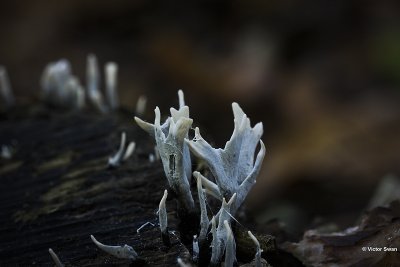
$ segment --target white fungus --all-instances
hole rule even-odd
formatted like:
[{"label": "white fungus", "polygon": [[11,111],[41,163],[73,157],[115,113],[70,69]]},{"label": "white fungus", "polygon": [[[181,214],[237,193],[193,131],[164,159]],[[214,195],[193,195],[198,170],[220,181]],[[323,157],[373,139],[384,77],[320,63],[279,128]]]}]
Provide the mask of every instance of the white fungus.
[{"label": "white fungus", "polygon": [[163,234],[167,234],[168,220],[166,208],[166,200],[168,195],[168,191],[166,190],[165,190],[162,198],[159,205],[158,216],[159,214],[159,219],[160,229]]},{"label": "white fungus", "polygon": [[184,262],[183,261],[181,258],[177,258],[177,262],[179,266],[180,267],[190,267],[193,266]]},{"label": "white fungus", "polygon": [[121,140],[119,150],[113,156],[108,159],[108,165],[112,167],[116,167],[120,165],[121,163],[122,162],[126,160],[132,155],[134,151],[136,146],[135,142],[130,142],[128,146],[126,146],[126,134],[124,131],[121,135]]},{"label": "white fungus", "polygon": [[150,222],[147,222],[145,223],[138,228],[136,232],[139,233],[140,233],[141,230],[148,225],[154,226],[154,224]]},{"label": "white fungus", "polygon": [[118,66],[116,63],[112,62],[108,62],[105,66],[105,76],[106,94],[110,108],[113,110],[117,109],[119,105],[119,101],[117,87],[117,80]]},{"label": "white fungus", "polygon": [[80,83],[78,78],[72,74],[71,67],[69,61],[65,59],[61,59],[61,60],[47,64],[43,72],[41,80],[42,99],[48,103],[52,104],[57,106],[66,107],[77,109],[82,109],[85,105],[85,94],[84,89]]},{"label": "white fungus", "polygon": [[143,95],[140,95],[138,99],[136,105],[136,109],[135,114],[139,116],[143,115],[145,113],[147,102],[147,97]]},{"label": "white fungus", "polygon": [[154,154],[150,153],[148,157],[150,163],[154,163],[155,162],[155,158]]},{"label": "white fungus", "polygon": [[2,66],[0,66],[0,94],[3,99],[6,106],[9,107],[13,106],[15,102],[14,96],[12,90],[7,72],[6,68]]},{"label": "white fungus", "polygon": [[86,79],[86,83],[87,95],[89,99],[93,106],[103,113],[106,113],[108,110],[105,104],[104,103],[103,96],[100,90],[100,75],[99,68],[96,56],[92,54],[89,54],[87,58]]},{"label": "white fungus", "polygon": [[261,261],[261,255],[262,251],[260,247],[259,241],[256,238],[252,233],[251,231],[248,231],[248,236],[249,234],[250,239],[253,239],[252,240],[256,246],[255,263],[255,267],[260,267],[262,266]]},{"label": "white fungus", "polygon": [[[203,139],[198,128],[195,129],[195,138],[192,140],[185,140],[193,154],[206,162],[216,181],[219,191],[224,197],[229,198],[236,192],[238,197],[232,207],[233,215],[243,202],[251,188],[255,184],[257,176],[260,170],[265,153],[265,147],[263,143],[260,139],[263,132],[263,128],[262,123],[257,123],[253,129],[250,125],[250,121],[237,103],[233,103],[232,107],[234,115],[234,130],[230,139],[226,144],[224,149],[216,149]],[[261,148],[257,155],[256,161],[254,163],[254,157],[256,149],[258,143],[260,143]],[[210,186],[211,180],[207,188],[215,189],[215,186]],[[214,189],[211,193],[216,193]]]},{"label": "white fungus", "polygon": [[48,250],[56,266],[57,267],[64,267],[64,266],[61,262],[59,258],[55,252],[50,248],[48,249],[50,250]]},{"label": "white fungus", "polygon": [[209,224],[209,220],[207,215],[206,198],[202,186],[202,180],[199,172],[193,172],[194,176],[197,180],[197,187],[199,200],[200,208],[200,231],[199,238],[200,244],[204,243],[207,237],[208,228]]},{"label": "white fungus", "polygon": [[226,232],[226,237],[225,258],[225,267],[233,267],[233,266],[236,261],[236,246],[234,237],[231,229],[229,224],[227,220],[224,220],[224,225]]},{"label": "white fungus", "polygon": [[231,217],[230,212],[231,214],[231,205],[235,202],[236,198],[236,194],[235,193],[227,203],[224,197],[223,199],[221,208],[219,212],[215,217],[218,218],[218,225],[216,230],[212,230],[213,236],[212,245],[212,249],[211,264],[216,265],[221,261],[226,245],[227,239],[227,231],[224,225],[224,221],[230,222]]},{"label": "white fungus", "polygon": [[91,236],[91,240],[95,243],[97,247],[105,252],[118,258],[125,259],[136,260],[136,259],[138,255],[134,249],[132,247],[125,244],[124,246],[111,246],[105,245],[96,240],[94,236],[92,234]]},{"label": "white fungus", "polygon": [[[170,116],[162,126],[161,123],[161,115],[158,106],[155,110],[155,120],[154,124],[147,123],[137,117],[135,119],[139,126],[144,130],[148,132],[151,136],[155,138],[157,147],[163,164],[164,171],[169,183],[170,188],[177,194],[180,203],[187,212],[192,212],[194,209],[194,203],[192,195],[190,191],[191,165],[190,153],[188,148],[184,141],[185,138],[188,138],[188,132],[191,127],[193,120],[189,116],[189,107],[180,105],[179,111],[173,108],[170,109],[171,117]],[[185,104],[182,98],[179,104]],[[179,93],[181,96],[183,98],[183,93]]]},{"label": "white fungus", "polygon": [[192,249],[192,260],[195,262],[197,262],[199,258],[199,244],[197,235],[195,235],[193,236]]},{"label": "white fungus", "polygon": [[1,158],[6,159],[11,159],[12,157],[12,148],[10,146],[6,145],[2,145],[1,147],[0,156]]}]

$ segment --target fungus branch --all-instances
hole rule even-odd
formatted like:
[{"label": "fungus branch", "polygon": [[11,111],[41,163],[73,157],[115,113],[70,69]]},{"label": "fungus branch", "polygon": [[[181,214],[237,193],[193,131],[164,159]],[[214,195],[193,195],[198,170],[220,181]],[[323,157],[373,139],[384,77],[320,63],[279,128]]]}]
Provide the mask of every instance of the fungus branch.
[{"label": "fungus branch", "polygon": [[166,200],[168,195],[168,191],[166,189],[162,198],[159,205],[159,211],[158,209],[160,228],[162,233],[167,233],[168,221],[166,209]]},{"label": "fungus branch", "polygon": [[161,235],[163,242],[166,246],[170,246],[170,240],[168,230],[168,218],[166,208],[166,200],[168,195],[168,191],[166,189],[162,198],[159,205],[159,210],[158,210],[160,229],[161,231]]},{"label": "fungus branch", "polygon": [[[158,106],[155,110],[155,120],[154,124],[147,123],[136,117],[135,118],[136,121],[141,128],[149,133],[156,140],[157,148],[163,164],[164,171],[169,183],[170,188],[177,194],[180,203],[187,212],[194,212],[194,203],[192,195],[190,191],[191,162],[189,149],[184,141],[185,138],[188,138],[188,133],[193,121],[189,116],[189,108],[186,106],[180,106],[179,110],[172,108],[170,110],[171,116],[161,126],[161,115]],[[184,104],[182,92],[181,97],[180,104]]]},{"label": "fungus branch", "polygon": [[226,239],[225,258],[225,267],[232,267],[236,261],[236,246],[233,234],[230,226],[227,220],[224,220],[224,225],[226,232]]},{"label": "fungus branch", "polygon": [[202,186],[202,180],[201,176],[199,172],[194,172],[194,175],[197,180],[197,187],[199,200],[201,217],[200,215],[200,231],[199,238],[200,244],[202,244],[206,241],[209,224],[209,220],[207,215],[206,198]]},{"label": "fungus branch", "polygon": [[[225,250],[227,242],[228,234],[226,227],[224,225],[224,221],[230,222],[231,218],[231,205],[235,202],[236,198],[236,194],[234,194],[227,204],[225,198],[223,198],[222,205],[220,210],[218,214],[213,218],[212,223],[212,231],[213,237],[212,244],[212,248],[211,265],[218,265],[222,258],[224,250]],[[216,228],[216,222],[218,216],[218,225]]]},{"label": "fungus branch", "polygon": [[110,254],[118,258],[125,259],[136,260],[138,256],[136,252],[132,247],[125,244],[124,246],[111,246],[105,245],[96,240],[92,234],[91,236],[91,240],[95,243],[97,247],[105,252]]},{"label": "fungus branch", "polygon": [[[216,149],[203,139],[198,128],[195,129],[195,138],[192,140],[185,140],[193,154],[206,162],[214,177],[219,191],[224,197],[229,198],[236,192],[238,197],[232,207],[233,215],[243,202],[246,196],[256,181],[256,178],[260,170],[265,153],[265,147],[263,143],[260,139],[263,132],[263,128],[262,123],[258,123],[252,128],[250,125],[250,121],[237,103],[233,103],[232,107],[234,115],[234,130],[230,139],[226,144],[224,149]],[[211,195],[218,196],[215,186],[212,182],[208,182],[207,186]],[[254,163],[254,156],[258,142],[261,147],[257,155],[256,161]]]}]

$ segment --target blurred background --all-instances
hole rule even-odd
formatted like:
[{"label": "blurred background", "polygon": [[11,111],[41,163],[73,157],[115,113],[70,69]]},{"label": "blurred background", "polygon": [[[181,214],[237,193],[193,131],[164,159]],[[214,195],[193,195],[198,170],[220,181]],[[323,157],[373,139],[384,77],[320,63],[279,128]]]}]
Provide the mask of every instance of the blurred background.
[{"label": "blurred background", "polygon": [[7,67],[12,86],[18,99],[38,98],[40,75],[47,63],[63,58],[70,59],[74,73],[85,83],[86,56],[90,53],[96,54],[101,64],[111,60],[119,63],[119,87],[121,103],[133,112],[138,96],[148,96],[147,120],[153,120],[153,109],[157,104],[165,115],[171,105],[177,106],[177,89],[183,89],[196,126],[201,126],[203,137],[222,147],[233,131],[231,102],[238,102],[254,123],[262,120],[265,130],[263,139],[268,151],[258,182],[246,203],[261,224],[277,217],[288,224],[309,225],[319,220],[331,220],[344,225],[351,224],[367,205],[383,177],[388,174],[400,175],[400,2],[395,0],[369,1],[318,1],[263,0],[229,1],[98,1],[90,0],[38,1],[8,1],[0,4],[0,64]]}]

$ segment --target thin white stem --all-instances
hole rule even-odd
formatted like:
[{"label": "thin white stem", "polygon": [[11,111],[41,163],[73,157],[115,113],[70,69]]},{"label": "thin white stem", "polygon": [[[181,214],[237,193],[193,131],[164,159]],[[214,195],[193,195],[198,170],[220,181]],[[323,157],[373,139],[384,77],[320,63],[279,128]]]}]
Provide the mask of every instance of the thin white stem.
[{"label": "thin white stem", "polygon": [[212,217],[211,223],[212,227],[211,228],[212,237],[213,237],[211,245],[212,249],[212,253],[211,262],[212,263],[216,264],[218,262],[219,258],[220,251],[219,240],[217,235],[216,220],[217,220],[215,216]]},{"label": "thin white stem", "polygon": [[140,233],[141,230],[148,225],[154,226],[154,224],[150,222],[147,222],[142,225],[137,229],[137,233]]},{"label": "thin white stem", "polygon": [[119,105],[119,101],[117,87],[117,81],[118,65],[114,62],[107,62],[105,66],[105,72],[106,90],[108,102],[110,106],[113,110],[117,109]]},{"label": "thin white stem", "polygon": [[209,222],[209,220],[207,214],[206,199],[202,185],[202,179],[200,175],[200,173],[195,171],[193,174],[194,176],[197,180],[197,187],[199,200],[201,216],[200,219],[200,230],[199,239],[201,244],[203,244],[206,239],[208,230]]},{"label": "thin white stem", "polygon": [[12,90],[7,72],[6,68],[2,66],[0,66],[0,94],[3,98],[6,106],[9,107],[13,106],[15,102],[14,96]]},{"label": "thin white stem", "polygon": [[251,231],[248,231],[248,236],[249,234],[250,239],[253,239],[252,240],[256,246],[255,263],[255,267],[261,267],[261,255],[262,251],[260,247],[259,241],[256,238],[252,233]]},{"label": "thin white stem", "polygon": [[64,266],[55,252],[50,248],[48,249],[50,250],[48,250],[56,266],[57,267],[64,267]]},{"label": "thin white stem", "polygon": [[[196,171],[196,172],[193,173],[196,178],[196,175],[200,177],[202,181],[202,184],[206,190],[207,193],[215,198],[219,200],[222,200],[222,196],[217,185],[205,177],[200,173]],[[195,174],[196,173],[198,174]]]},{"label": "thin white stem", "polygon": [[226,247],[225,254],[225,267],[232,267],[233,265],[236,261],[236,247],[235,242],[231,228],[227,220],[224,221],[224,225],[227,235]]},{"label": "thin white stem", "polygon": [[114,256],[118,258],[135,260],[136,259],[138,255],[136,252],[132,247],[125,244],[124,246],[111,246],[105,245],[96,240],[92,234],[90,237],[97,247],[105,252]]},{"label": "thin white stem", "polygon": [[86,76],[87,88],[88,92],[87,93],[88,97],[91,102],[100,112],[105,113],[107,112],[107,109],[105,105],[104,106],[103,96],[100,90],[100,75],[99,68],[96,56],[92,54],[89,54],[87,58],[87,70]]},{"label": "thin white stem", "polygon": [[177,258],[177,262],[179,266],[180,267],[191,267],[192,265],[186,263],[185,264],[181,258]]},{"label": "thin white stem", "polygon": [[194,235],[193,238],[193,242],[192,247],[193,253],[192,258],[194,262],[197,262],[198,261],[199,253],[199,244],[197,235]]},{"label": "thin white stem", "polygon": [[168,195],[168,191],[166,189],[162,198],[159,205],[159,212],[158,210],[160,228],[162,233],[167,234],[168,220],[168,218],[166,208],[166,200]]},{"label": "thin white stem", "polygon": [[136,109],[135,114],[138,115],[143,115],[145,112],[147,104],[147,97],[144,95],[140,95],[138,99],[136,105]]},{"label": "thin white stem", "polygon": [[122,132],[121,137],[121,141],[119,149],[115,155],[109,158],[108,162],[109,166],[115,167],[119,166],[124,155],[126,139],[126,133],[124,132]]},{"label": "thin white stem", "polygon": [[184,95],[183,91],[181,90],[178,91],[179,104],[179,108],[181,108],[185,106]]},{"label": "thin white stem", "polygon": [[133,153],[134,152],[136,147],[136,143],[132,141],[133,142],[130,142],[126,149],[126,150],[122,159],[122,161],[124,161],[128,159]]}]

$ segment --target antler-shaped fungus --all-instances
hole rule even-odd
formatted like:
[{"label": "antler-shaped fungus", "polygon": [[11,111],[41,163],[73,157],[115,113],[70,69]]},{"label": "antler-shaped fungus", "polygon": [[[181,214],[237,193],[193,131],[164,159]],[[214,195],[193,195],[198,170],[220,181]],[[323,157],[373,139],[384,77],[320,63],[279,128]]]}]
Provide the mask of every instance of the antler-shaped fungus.
[{"label": "antler-shaped fungus", "polygon": [[148,132],[151,136],[155,138],[158,150],[162,161],[165,174],[171,188],[177,195],[180,203],[186,211],[191,212],[194,210],[194,201],[190,190],[191,164],[190,153],[188,147],[184,141],[185,138],[188,138],[188,132],[192,125],[193,121],[189,116],[189,107],[185,106],[183,93],[181,90],[178,92],[180,105],[179,111],[173,108],[170,109],[171,116],[161,126],[161,115],[158,106],[155,110],[155,120],[154,124],[147,123],[135,116],[135,120],[142,129]]},{"label": "antler-shaped fungus", "polygon": [[[216,149],[203,139],[198,128],[195,129],[195,136],[193,140],[185,140],[193,154],[206,162],[216,180],[216,184],[202,177],[204,186],[210,194],[219,198],[220,193],[226,198],[230,198],[235,193],[237,193],[236,201],[232,207],[233,215],[243,202],[246,196],[256,181],[256,178],[260,170],[263,159],[265,155],[265,147],[263,143],[260,139],[263,132],[263,126],[261,122],[257,124],[252,128],[250,125],[250,121],[237,103],[233,103],[232,107],[234,115],[234,130],[230,139],[226,144],[224,149]],[[256,149],[258,143],[260,143],[261,148],[257,155],[256,161],[254,163],[254,157]]]}]

